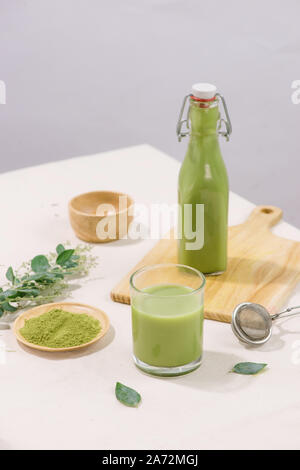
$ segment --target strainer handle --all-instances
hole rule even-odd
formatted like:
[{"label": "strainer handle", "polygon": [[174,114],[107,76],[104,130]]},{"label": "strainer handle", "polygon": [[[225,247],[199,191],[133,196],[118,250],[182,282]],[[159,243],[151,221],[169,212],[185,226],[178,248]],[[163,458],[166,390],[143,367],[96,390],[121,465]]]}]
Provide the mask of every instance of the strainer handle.
[{"label": "strainer handle", "polygon": [[[285,313],[287,313],[291,311],[296,309],[300,309],[300,305],[292,307],[290,307],[284,310],[283,311],[273,315],[271,315],[271,319],[274,320],[278,318],[280,316]],[[300,312],[300,311],[298,312],[296,312],[291,315],[294,315],[299,314]],[[285,315],[288,316],[290,315]]]}]

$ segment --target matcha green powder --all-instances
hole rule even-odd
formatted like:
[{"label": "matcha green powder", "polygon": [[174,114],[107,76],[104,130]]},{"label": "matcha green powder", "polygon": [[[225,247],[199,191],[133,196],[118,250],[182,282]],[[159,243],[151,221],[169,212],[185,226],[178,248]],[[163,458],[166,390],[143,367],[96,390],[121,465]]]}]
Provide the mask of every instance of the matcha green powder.
[{"label": "matcha green powder", "polygon": [[24,326],[20,329],[20,333],[28,342],[42,346],[54,348],[63,348],[81,345],[90,341],[97,336],[101,329],[100,322],[95,318],[86,314],[75,314],[59,309],[54,309],[37,317],[26,320]]}]

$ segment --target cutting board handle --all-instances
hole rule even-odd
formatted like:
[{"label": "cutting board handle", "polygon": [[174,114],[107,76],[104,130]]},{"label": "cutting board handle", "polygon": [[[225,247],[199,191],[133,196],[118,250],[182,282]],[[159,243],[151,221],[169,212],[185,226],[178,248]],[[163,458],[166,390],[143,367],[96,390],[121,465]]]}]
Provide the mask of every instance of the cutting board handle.
[{"label": "cutting board handle", "polygon": [[253,228],[254,224],[258,230],[263,228],[267,229],[275,225],[282,217],[283,211],[279,208],[274,206],[266,205],[262,205],[256,207],[251,213],[248,219],[247,218],[247,223],[251,224]]}]

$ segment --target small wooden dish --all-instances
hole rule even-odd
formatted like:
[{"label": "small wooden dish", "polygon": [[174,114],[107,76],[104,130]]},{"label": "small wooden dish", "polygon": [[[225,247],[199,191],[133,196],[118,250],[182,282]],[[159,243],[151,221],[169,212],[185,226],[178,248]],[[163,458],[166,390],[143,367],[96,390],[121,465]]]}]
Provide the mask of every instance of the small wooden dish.
[{"label": "small wooden dish", "polygon": [[[106,334],[109,328],[109,320],[106,314],[100,309],[87,305],[78,303],[66,302],[60,303],[53,303],[41,305],[26,311],[19,316],[14,322],[13,327],[13,331],[18,341],[31,348],[43,351],[52,352],[72,351],[86,347],[96,342]],[[76,346],[61,348],[54,348],[42,346],[29,342],[23,337],[19,331],[24,325],[26,320],[35,317],[37,317],[53,309],[61,309],[76,314],[81,314],[85,313],[99,320],[101,327],[101,329],[97,336],[90,341]]]},{"label": "small wooden dish", "polygon": [[129,225],[133,219],[133,208],[134,202],[131,197],[124,193],[105,191],[95,191],[75,196],[69,203],[69,216],[71,225],[77,237],[87,242],[100,243],[108,242],[122,238],[127,234]]}]

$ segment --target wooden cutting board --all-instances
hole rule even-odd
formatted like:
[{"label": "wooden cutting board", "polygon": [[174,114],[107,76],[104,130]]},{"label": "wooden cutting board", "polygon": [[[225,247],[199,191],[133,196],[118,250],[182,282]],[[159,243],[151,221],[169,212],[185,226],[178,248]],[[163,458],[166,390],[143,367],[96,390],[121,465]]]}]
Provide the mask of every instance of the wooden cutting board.
[{"label": "wooden cutting board", "polygon": [[[270,228],[282,218],[282,210],[272,206],[258,206],[252,212],[247,220],[242,224],[235,226],[229,227],[228,258],[228,266],[226,272],[218,276],[206,276],[205,299],[205,318],[226,322],[230,322],[233,309],[239,303],[249,301],[263,304],[272,313],[278,312],[300,280],[300,242],[293,241],[279,237],[271,233]],[[120,282],[111,292],[111,296],[114,301],[130,304],[129,279],[132,273],[141,267],[159,263],[177,263],[177,240],[172,239],[161,239],[131,271]]]}]

